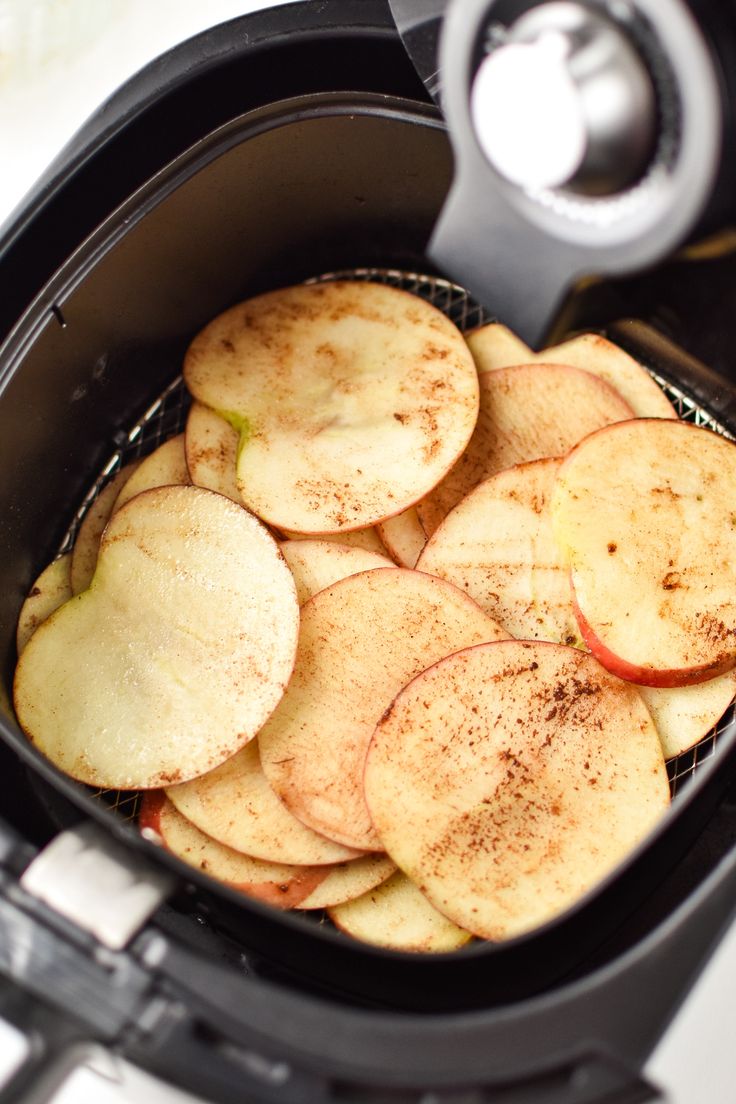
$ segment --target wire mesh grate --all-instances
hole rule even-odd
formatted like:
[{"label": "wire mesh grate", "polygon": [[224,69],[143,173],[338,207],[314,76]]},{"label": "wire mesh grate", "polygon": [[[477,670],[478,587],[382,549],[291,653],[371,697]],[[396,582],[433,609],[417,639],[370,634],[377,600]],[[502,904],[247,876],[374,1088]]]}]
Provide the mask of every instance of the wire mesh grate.
[{"label": "wire mesh grate", "polygon": [[[124,465],[151,452],[167,439],[183,430],[191,401],[181,376],[177,376],[165,390],[155,399],[128,433],[122,433],[114,440],[115,449],[88,492],[75,515],[59,549],[59,554],[70,550],[85,514],[105,486]],[[367,267],[321,274],[307,283],[345,279],[379,282],[416,294],[442,311],[465,333],[494,319],[491,314],[471,298],[465,289],[443,278],[395,269]],[[667,762],[672,797],[676,796],[704,762],[713,757],[718,740],[735,718],[732,704],[717,725],[691,749]],[[682,420],[707,427],[727,437],[732,437],[725,428],[686,393],[652,371],[652,376],[668,397]],[[132,820],[138,815],[139,794],[127,791],[95,790],[91,793],[123,819]]]}]

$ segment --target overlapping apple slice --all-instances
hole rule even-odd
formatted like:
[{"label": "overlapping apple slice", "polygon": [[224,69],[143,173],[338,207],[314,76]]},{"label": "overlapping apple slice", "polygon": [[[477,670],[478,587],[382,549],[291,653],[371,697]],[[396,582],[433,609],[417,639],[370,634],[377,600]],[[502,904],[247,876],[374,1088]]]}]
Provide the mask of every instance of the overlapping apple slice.
[{"label": "overlapping apple slice", "polygon": [[72,553],[70,572],[72,591],[75,596],[88,588],[95,571],[101,537],[112,513],[118,496],[122,488],[137,468],[141,461],[135,460],[121,468],[110,480],[94,500],[85,514],[78,531]]},{"label": "overlapping apple slice", "polygon": [[236,478],[242,500],[262,519],[282,530],[315,533],[346,531],[372,525],[412,505],[442,478],[468,443],[479,410],[477,371],[461,333],[442,313],[414,295],[378,284],[343,281],[288,288],[270,292],[238,305],[213,320],[193,341],[185,357],[184,378],[193,397],[227,419],[240,433]]},{"label": "overlapping apple slice", "polygon": [[236,469],[239,434],[226,420],[202,404],[195,401],[190,408],[185,429],[185,453],[187,466],[192,482],[196,485],[222,494],[242,505],[236,481]]},{"label": "overlapping apple slice", "polygon": [[646,835],[670,803],[667,775],[655,726],[635,689],[613,677],[589,654],[557,644],[506,640],[458,651],[420,674],[401,692],[376,728],[365,762],[365,792],[373,823],[389,854],[442,913],[466,930],[488,939],[508,938],[534,928],[565,910],[617,865]]},{"label": "overlapping apple slice", "polygon": [[536,353],[502,325],[491,323],[474,331],[466,338],[475,360],[479,373],[516,364],[544,363],[567,365],[580,368],[598,376],[611,385],[629,403],[636,416],[676,418],[677,413],[667,397],[643,366],[616,345],[599,334],[587,333]]},{"label": "overlapping apple slice", "polygon": [[736,665],[736,513],[732,489],[736,483],[736,444],[709,430],[689,423],[659,419],[640,419],[605,428],[589,436],[568,455],[559,472],[551,504],[555,538],[570,569],[578,620],[587,645],[606,667],[623,677],[649,686],[673,686],[704,681]]},{"label": "overlapping apple slice", "polygon": [[446,952],[455,950],[469,942],[472,936],[439,912],[420,891],[416,885],[401,872],[397,872],[385,882],[349,902],[331,907],[327,912],[337,928],[356,939],[395,950],[418,952]]},{"label": "overlapping apple slice", "polygon": [[135,495],[147,490],[166,485],[186,485],[192,483],[187,466],[184,447],[184,434],[178,434],[164,442],[142,460],[136,469],[124,483],[113,505],[113,514]]},{"label": "overlapping apple slice", "polygon": [[[450,513],[429,542],[417,567],[453,582],[471,596],[513,636],[524,639],[538,639],[584,647],[574,610],[568,568],[553,536],[550,503],[561,461],[548,459],[510,468],[482,483]],[[698,742],[719,720],[736,694],[736,669],[698,685],[667,688],[637,687],[655,722],[666,759],[678,755]]]},{"label": "overlapping apple slice", "polygon": [[167,849],[185,862],[214,878],[250,896],[282,909],[294,908],[312,892],[326,876],[322,868],[271,862],[249,856],[225,846],[210,838],[179,813],[162,791],[151,791],[143,796],[139,816],[139,826],[144,833],[153,833],[162,840]]},{"label": "overlapping apple slice", "polygon": [[39,626],[58,608],[72,596],[70,569],[71,565],[71,553],[67,553],[59,557],[46,567],[36,580],[22,606],[17,626],[16,635],[17,652],[20,655],[29,640]]},{"label": "overlapping apple slice", "polygon": [[467,645],[504,636],[502,629],[467,596],[447,582],[419,572],[393,567],[350,576],[319,592],[303,607],[297,661],[284,699],[259,735],[262,767],[269,781],[294,814],[319,832],[350,847],[369,850],[381,848],[364,801],[362,779],[365,751],[376,723],[399,689],[413,676],[445,654]]},{"label": "overlapping apple slice", "polygon": [[601,426],[632,417],[632,409],[609,384],[581,369],[562,365],[532,364],[500,369],[480,375],[480,411],[476,428],[465,451],[448,475],[417,506],[420,522],[429,537],[455,505],[482,480],[512,465],[544,457],[563,455],[584,436]]},{"label": "overlapping apple slice", "polygon": [[376,568],[391,568],[395,566],[388,557],[359,547],[351,547],[334,541],[316,540],[286,540],[281,545],[281,551],[294,577],[300,606],[312,596],[343,578]]},{"label": "overlapping apple slice", "polygon": [[421,553],[426,543],[426,535],[419,519],[416,507],[412,506],[399,514],[378,524],[377,528],[383,543],[394,560],[401,566],[408,568],[414,568]]},{"label": "overlapping apple slice", "polygon": [[212,771],[190,781],[166,789],[167,796],[179,812],[204,833],[226,846],[254,857],[275,862],[308,865],[321,865],[339,862],[356,857],[358,852],[319,835],[294,817],[277,796],[267,781],[261,767],[257,739]]},{"label": "overlapping apple slice", "polygon": [[291,673],[296,649],[299,612],[293,578],[275,542],[257,519],[222,496],[191,486],[171,486],[140,493],[115,514],[104,532],[96,571],[88,589],[57,610],[37,631],[24,650],[16,670],[14,693],[17,718],[32,742],[60,768],[81,781],[113,790],[154,788],[196,777],[222,762],[251,740],[278,702]]}]

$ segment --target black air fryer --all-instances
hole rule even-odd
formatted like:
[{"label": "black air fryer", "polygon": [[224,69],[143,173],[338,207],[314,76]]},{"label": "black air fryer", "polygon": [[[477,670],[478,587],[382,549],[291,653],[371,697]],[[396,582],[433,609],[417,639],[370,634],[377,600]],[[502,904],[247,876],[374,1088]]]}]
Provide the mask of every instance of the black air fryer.
[{"label": "black air fryer", "polygon": [[[497,315],[535,346],[586,329],[607,334],[649,368],[685,418],[736,436],[736,253],[725,223],[733,207],[731,101],[736,20],[731,6],[670,0],[535,3],[507,0],[415,4],[380,0],[308,0],[224,24],[178,47],[134,78],[92,119],[52,167],[0,243],[0,441],[0,646],[1,650],[0,1015],[34,1042],[0,1100],[22,1100],[76,1048],[93,1041],[209,1101],[630,1103],[663,1098],[643,1067],[731,918],[736,882],[733,710],[696,748],[670,763],[673,809],[623,866],[564,915],[532,933],[497,945],[477,943],[451,955],[407,955],[353,943],[325,923],[275,912],[188,868],[139,832],[135,823],[137,794],[93,792],[58,773],[20,734],[11,707],[17,613],[38,571],[72,540],[86,507],[119,464],[180,429],[185,402],[178,378],[184,351],[195,332],[225,307],[264,290],[337,273],[387,282],[423,294],[466,328]],[[533,109],[513,115],[525,69],[544,62],[564,107],[544,161],[528,154],[540,138]],[[495,116],[507,112],[523,143],[521,151]]]}]

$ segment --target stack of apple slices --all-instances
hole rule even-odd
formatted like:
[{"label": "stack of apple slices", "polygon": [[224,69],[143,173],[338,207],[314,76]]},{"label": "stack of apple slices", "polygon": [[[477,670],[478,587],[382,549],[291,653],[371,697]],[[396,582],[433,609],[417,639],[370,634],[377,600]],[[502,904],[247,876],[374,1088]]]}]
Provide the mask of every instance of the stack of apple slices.
[{"label": "stack of apple slices", "polygon": [[723,714],[736,690],[736,606],[733,601],[736,528],[731,500],[736,446],[712,433],[683,424],[646,370],[604,339],[588,335],[536,356],[502,326],[488,325],[464,339],[442,314],[412,295],[379,285],[341,281],[276,291],[231,308],[194,338],[183,371],[193,399],[185,430],[107,486],[85,518],[72,555],[58,561],[38,579],[20,615],[15,696],[17,715],[29,738],[64,771],[94,786],[143,790],[140,829],[200,870],[279,908],[325,909],[337,927],[362,940],[402,950],[446,952],[475,937],[499,941],[528,931],[568,909],[636,846],[669,804],[665,759],[699,740]]}]

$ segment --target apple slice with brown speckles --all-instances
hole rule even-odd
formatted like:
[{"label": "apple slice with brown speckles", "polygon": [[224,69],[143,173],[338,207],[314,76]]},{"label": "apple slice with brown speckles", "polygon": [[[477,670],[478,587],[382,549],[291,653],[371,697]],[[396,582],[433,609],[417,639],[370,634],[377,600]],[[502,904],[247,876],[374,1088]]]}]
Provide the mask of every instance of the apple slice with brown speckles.
[{"label": "apple slice with brown speckles", "polygon": [[240,432],[236,480],[244,503],[263,520],[281,530],[320,534],[347,531],[370,526],[411,506],[444,476],[470,440],[478,410],[478,377],[472,357],[459,330],[440,311],[415,295],[383,285],[352,280],[283,288],[236,305],[212,321],[193,340],[184,359],[184,378],[193,397],[227,419]]},{"label": "apple slice with brown speckles", "polygon": [[123,485],[115,501],[113,508],[113,514],[133,497],[143,491],[166,485],[187,485],[191,483],[186,461],[184,447],[184,434],[179,434],[165,441],[143,459]]},{"label": "apple slice with brown speckles", "polygon": [[459,651],[420,674],[401,691],[376,728],[365,762],[365,793],[375,828],[388,853],[443,914],[474,935],[495,940],[513,937],[541,925],[571,906],[615,868],[646,836],[669,806],[669,785],[656,729],[635,688],[611,676],[591,655],[566,646],[542,642],[500,641]]},{"label": "apple slice with brown speckles", "polygon": [[192,486],[169,486],[140,493],[117,512],[105,528],[94,578],[88,589],[65,604],[38,629],[25,648],[15,671],[15,708],[21,726],[37,748],[70,776],[103,789],[152,789],[195,777],[215,767],[252,739],[281,698],[293,666],[298,633],[299,610],[293,578],[275,542],[256,518],[224,497]]},{"label": "apple slice with brown speckles", "polygon": [[71,564],[71,553],[67,553],[59,557],[46,567],[36,580],[22,606],[17,626],[16,639],[17,649],[19,656],[29,640],[39,626],[58,608],[72,597],[70,570]]}]

